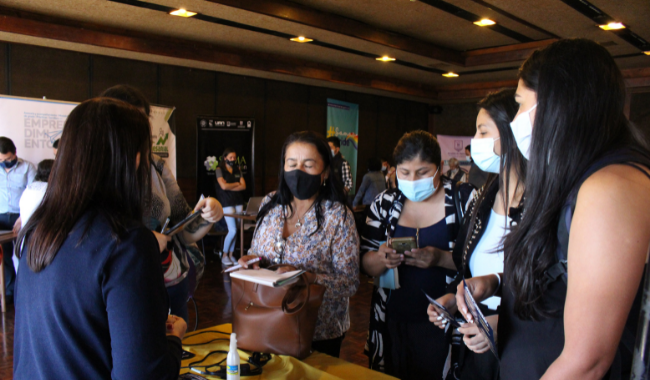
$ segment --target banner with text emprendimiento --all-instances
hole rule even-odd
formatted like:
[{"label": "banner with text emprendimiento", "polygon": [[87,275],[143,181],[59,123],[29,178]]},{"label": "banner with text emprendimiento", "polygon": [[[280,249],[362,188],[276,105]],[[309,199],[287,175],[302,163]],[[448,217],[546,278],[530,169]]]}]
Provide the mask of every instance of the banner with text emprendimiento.
[{"label": "banner with text emprendimiento", "polygon": [[333,99],[327,99],[327,137],[336,136],[341,140],[341,150],[340,152],[350,165],[352,181],[352,187],[349,194],[352,195],[355,193],[357,168],[357,162],[359,138],[358,134],[359,114],[359,105]]},{"label": "banner with text emprendimiento", "polygon": [[[41,99],[4,96],[0,96],[0,136],[8,137],[15,143],[19,157],[36,165],[44,159],[54,159],[52,144],[61,137],[65,121],[70,113],[79,103]],[[150,119],[151,124],[152,152],[159,155],[166,161],[172,171],[176,176],[176,142],[174,133],[168,122],[175,108],[152,105]]]}]

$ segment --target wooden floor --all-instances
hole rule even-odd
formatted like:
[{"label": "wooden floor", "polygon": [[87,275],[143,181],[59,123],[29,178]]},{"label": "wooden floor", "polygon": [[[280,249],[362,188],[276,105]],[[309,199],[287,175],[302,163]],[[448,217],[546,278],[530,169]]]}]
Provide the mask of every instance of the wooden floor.
[{"label": "wooden floor", "polygon": [[[198,324],[199,329],[230,322],[232,317],[231,312],[230,281],[228,276],[221,274],[221,263],[217,256],[212,253],[212,247],[206,246],[207,264],[204,276],[200,283],[195,295],[199,315]],[[366,367],[369,359],[362,354],[366,338],[369,316],[372,285],[368,277],[362,275],[360,288],[355,296],[351,298],[351,328],[347,333],[342,347],[341,358],[345,360]],[[14,308],[11,304],[6,312],[1,316],[0,351],[0,379],[5,380],[12,379],[14,316]],[[195,316],[194,307],[191,301],[188,305],[189,309],[188,331],[193,330],[195,325]]]}]

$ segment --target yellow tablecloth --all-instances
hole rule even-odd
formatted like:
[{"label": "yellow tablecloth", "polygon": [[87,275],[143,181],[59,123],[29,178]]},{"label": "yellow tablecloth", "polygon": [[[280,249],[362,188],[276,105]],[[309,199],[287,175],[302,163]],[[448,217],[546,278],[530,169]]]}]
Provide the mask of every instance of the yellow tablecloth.
[{"label": "yellow tablecloth", "polygon": [[[260,376],[246,377],[244,379],[259,380],[263,379],[310,380],[337,380],[342,379],[369,380],[396,379],[392,377],[318,352],[314,353],[302,361],[288,356],[272,355],[272,359],[263,367],[263,372]],[[215,331],[231,333],[231,324],[225,324],[190,333],[186,335],[182,345],[185,350],[195,354],[194,358],[183,360],[182,367],[187,367],[190,363],[198,361],[210,352],[219,350],[228,351],[229,347],[229,341],[218,341],[207,344],[197,345],[190,345],[209,341],[220,338],[229,339],[228,335],[220,334]],[[205,362],[197,365],[207,365],[218,362],[225,358],[225,354],[214,354]],[[247,363],[249,353],[239,349],[241,363]],[[218,377],[201,375],[209,379],[218,379]],[[181,373],[189,372],[189,368],[182,368]],[[209,369],[213,372],[219,369],[215,367]]]}]

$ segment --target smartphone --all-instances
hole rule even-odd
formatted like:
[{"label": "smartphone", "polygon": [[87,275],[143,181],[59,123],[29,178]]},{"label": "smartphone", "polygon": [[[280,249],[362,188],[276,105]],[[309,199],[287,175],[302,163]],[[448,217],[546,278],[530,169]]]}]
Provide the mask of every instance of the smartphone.
[{"label": "smartphone", "polygon": [[417,243],[415,237],[401,237],[397,238],[391,238],[391,248],[395,250],[397,254],[402,254],[406,251],[410,251],[417,248]]}]

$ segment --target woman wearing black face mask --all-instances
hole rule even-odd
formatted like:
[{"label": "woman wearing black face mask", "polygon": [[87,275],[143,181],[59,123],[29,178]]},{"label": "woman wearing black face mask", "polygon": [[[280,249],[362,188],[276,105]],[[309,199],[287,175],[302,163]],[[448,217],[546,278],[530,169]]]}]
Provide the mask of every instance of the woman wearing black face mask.
[{"label": "woman wearing black face mask", "polygon": [[283,146],[278,190],[268,195],[263,202],[258,217],[257,226],[248,256],[241,257],[239,264],[248,269],[246,262],[257,257],[261,258],[261,267],[276,264],[289,264],[308,272],[309,281],[323,285],[327,288],[318,316],[312,347],[318,351],[338,358],[345,333],[350,328],[349,297],[355,294],[359,284],[359,238],[357,234],[353,214],[346,204],[346,198],[340,178],[330,174],[330,150],[325,140],[313,132],[296,132],[289,137]]},{"label": "woman wearing black face mask", "polygon": [[[215,172],[215,176],[216,180],[215,185],[217,197],[223,208],[225,214],[232,214],[243,211],[243,206],[244,200],[241,194],[246,188],[246,183],[241,171],[237,163],[237,155],[234,149],[230,148],[226,148],[222,156],[222,160]],[[233,256],[235,245],[237,230],[237,222],[235,218],[229,217],[225,217],[228,228],[228,233],[224,241],[222,257],[222,265],[229,266],[235,265],[236,260]]]}]

